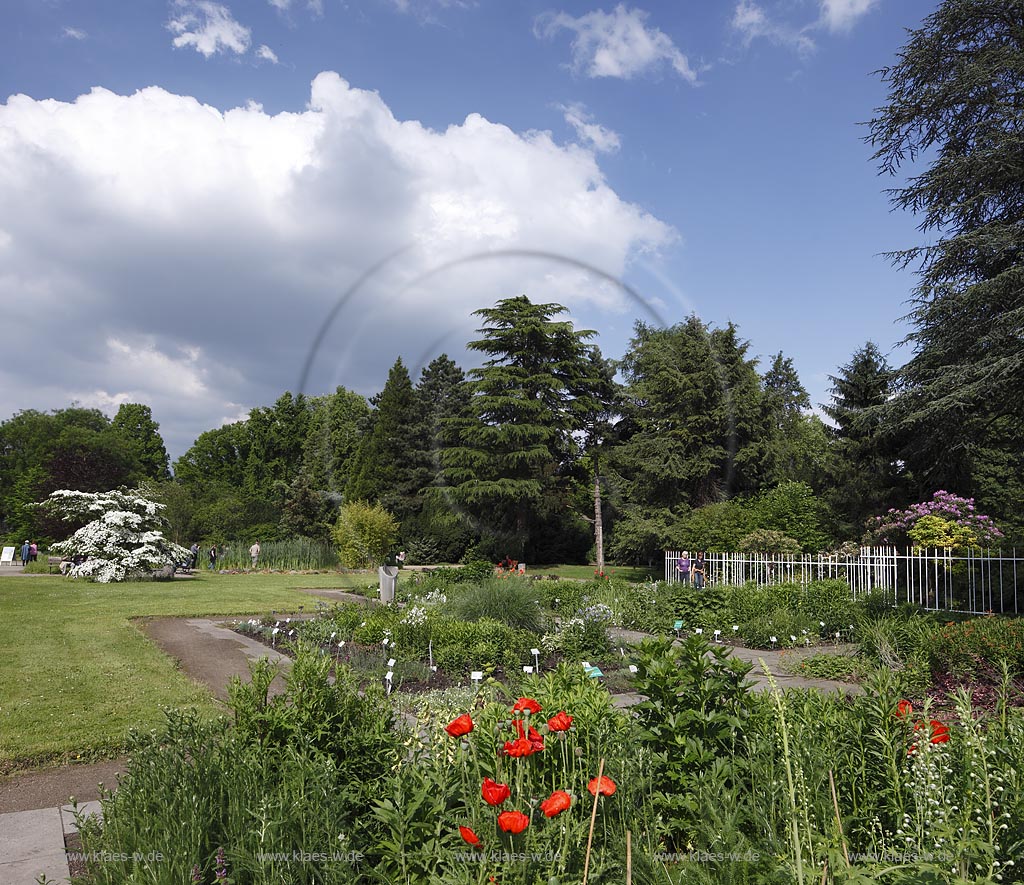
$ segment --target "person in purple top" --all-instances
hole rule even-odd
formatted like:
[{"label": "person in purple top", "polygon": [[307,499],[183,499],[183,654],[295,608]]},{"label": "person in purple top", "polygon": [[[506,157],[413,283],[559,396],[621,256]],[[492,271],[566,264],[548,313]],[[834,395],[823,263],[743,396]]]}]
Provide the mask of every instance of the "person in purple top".
[{"label": "person in purple top", "polygon": [[690,586],[690,574],[691,564],[688,551],[682,551],[680,558],[677,561],[676,568],[678,580],[686,586]]}]

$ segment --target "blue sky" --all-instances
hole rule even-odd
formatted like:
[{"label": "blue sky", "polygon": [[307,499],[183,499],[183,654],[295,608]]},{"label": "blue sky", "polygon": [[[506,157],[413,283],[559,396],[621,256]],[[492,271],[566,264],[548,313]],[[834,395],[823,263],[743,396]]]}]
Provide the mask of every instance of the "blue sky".
[{"label": "blue sky", "polygon": [[[933,0],[734,0],[617,4],[426,0],[251,0],[217,3],[200,0],[6,0],[0,32],[0,305],[23,332],[5,339],[0,366],[6,409],[62,407],[72,400],[113,412],[121,401],[148,401],[175,456],[201,432],[293,389],[317,332],[341,293],[380,258],[404,249],[347,302],[317,353],[307,393],[344,385],[368,395],[378,391],[396,354],[416,369],[442,349],[470,367],[462,346],[477,324],[469,312],[515,293],[566,304],[580,324],[599,330],[605,355],[622,356],[635,317],[674,323],[694,311],[713,324],[734,321],[756,355],[791,355],[816,404],[827,398],[828,376],[870,337],[887,351],[901,338],[913,274],[893,269],[880,253],[921,242],[912,216],[891,212],[860,125],[886,97],[875,70],[891,63],[910,29],[937,7]],[[653,308],[641,309],[600,276],[579,271],[577,261],[629,283]],[[464,263],[466,257],[526,249],[557,253],[568,262],[507,257]]]}]

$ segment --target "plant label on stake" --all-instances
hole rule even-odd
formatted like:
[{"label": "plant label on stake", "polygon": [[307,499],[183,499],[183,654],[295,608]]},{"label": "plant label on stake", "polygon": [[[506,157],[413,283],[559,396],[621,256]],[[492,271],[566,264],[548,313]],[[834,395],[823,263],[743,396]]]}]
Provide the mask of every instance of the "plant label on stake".
[{"label": "plant label on stake", "polygon": [[525,675],[526,674],[531,674],[535,671],[533,667],[528,665],[524,665],[522,669]]},{"label": "plant label on stake", "polygon": [[396,659],[392,658],[390,658],[387,663],[387,665],[390,669],[394,667],[396,663]]},{"label": "plant label on stake", "polygon": [[531,648],[531,653],[534,657],[535,663],[534,665],[538,673],[539,671],[539,658],[540,650],[537,648]]},{"label": "plant label on stake", "polygon": [[386,690],[386,694],[390,695],[392,688],[393,675],[393,671],[389,670],[385,675]]},{"label": "plant label on stake", "polygon": [[483,671],[472,671],[470,675],[471,680],[475,683],[480,683],[483,677]]}]

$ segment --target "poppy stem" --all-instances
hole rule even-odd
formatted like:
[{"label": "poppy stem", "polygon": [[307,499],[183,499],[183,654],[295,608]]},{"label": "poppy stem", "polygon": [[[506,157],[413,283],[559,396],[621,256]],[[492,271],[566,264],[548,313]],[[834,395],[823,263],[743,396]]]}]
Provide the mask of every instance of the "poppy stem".
[{"label": "poppy stem", "polygon": [[631,836],[631,831],[627,829],[626,834],[626,885],[632,885],[632,859]]},{"label": "poppy stem", "polygon": [[601,758],[599,764],[599,768],[597,780],[598,788],[594,790],[594,798],[588,836],[583,875],[581,885],[587,885],[594,829],[595,828],[598,800],[601,793],[600,786],[602,783],[603,770],[606,759]]},{"label": "poppy stem", "polygon": [[851,866],[845,836],[843,829],[834,777],[832,769],[829,769],[829,777],[830,787],[837,824],[839,831],[843,853],[847,868]]}]

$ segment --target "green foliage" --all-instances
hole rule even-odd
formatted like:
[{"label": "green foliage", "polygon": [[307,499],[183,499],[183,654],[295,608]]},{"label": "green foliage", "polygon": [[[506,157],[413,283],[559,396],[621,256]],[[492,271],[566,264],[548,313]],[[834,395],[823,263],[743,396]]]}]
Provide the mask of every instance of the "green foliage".
[{"label": "green foliage", "polygon": [[750,507],[738,500],[710,504],[692,511],[680,524],[676,538],[685,541],[688,549],[693,550],[732,551],[737,549],[741,540],[755,529],[754,515]]},{"label": "green foliage", "polygon": [[753,503],[753,517],[758,529],[779,532],[795,540],[803,551],[816,552],[827,546],[827,539],[822,530],[822,506],[808,485],[798,482],[784,482],[758,496]]},{"label": "green foliage", "polygon": [[612,617],[611,609],[601,602],[585,606],[568,618],[561,621],[554,631],[543,637],[543,645],[547,650],[561,652],[565,658],[571,661],[578,661],[584,658],[599,657],[611,650],[611,643],[607,629]]},{"label": "green foliage", "polygon": [[698,636],[691,636],[681,645],[673,645],[670,639],[644,641],[636,657],[635,690],[645,699],[632,708],[638,724],[637,745],[652,754],[653,807],[661,814],[666,839],[670,846],[685,846],[685,834],[701,816],[712,797],[746,779],[743,760],[744,729],[752,707],[745,678],[752,667]]},{"label": "green foliage", "polygon": [[537,634],[512,628],[500,622],[486,618],[471,623],[451,618],[439,618],[431,624],[431,635],[434,645],[434,658],[437,665],[448,674],[463,674],[471,670],[487,670],[496,666],[515,671],[526,661],[530,659],[529,649],[537,643]]},{"label": "green foliage", "polygon": [[[631,525],[633,561],[641,561],[652,554],[663,530],[676,524],[679,505],[701,507],[729,496],[756,490],[765,477],[768,429],[762,406],[762,391],[754,360],[747,358],[748,344],[740,339],[733,324],[723,329],[709,328],[695,316],[669,329],[656,329],[639,322],[621,368],[627,382],[624,397],[624,441],[609,454],[627,513],[636,509],[654,531]],[[677,537],[705,534],[697,524],[686,524]],[[615,556],[626,551],[616,538],[621,526],[613,530]],[[715,547],[702,542],[694,546]],[[645,534],[650,540],[641,547]],[[739,531],[736,540],[747,532]]]},{"label": "green foliage", "polygon": [[400,514],[406,509],[408,498],[425,483],[418,475],[424,455],[423,445],[413,437],[419,428],[419,405],[406,367],[399,357],[391,368],[384,390],[371,401],[375,407],[369,418],[354,459],[346,492],[346,499],[376,501],[390,511]]},{"label": "green foliage", "polygon": [[[260,541],[261,548],[257,568],[276,570],[324,570],[336,568],[339,562],[337,550],[333,544],[302,538],[285,541]],[[248,569],[252,566],[249,550],[253,540],[242,539],[228,542],[219,548],[218,567],[228,569]]]},{"label": "green foliage", "polygon": [[922,637],[921,648],[933,671],[950,674],[956,678],[967,681],[975,681],[984,676],[991,682],[994,670],[1004,661],[1014,677],[1024,674],[1024,621],[998,616],[990,616],[971,619],[960,623],[951,623],[931,630]]},{"label": "green foliage", "polygon": [[824,495],[832,520],[832,533],[841,540],[859,540],[866,518],[902,503],[904,481],[897,466],[896,444],[885,430],[882,410],[893,394],[894,386],[893,373],[877,346],[870,341],[852,355],[851,360],[832,377],[831,402],[822,407],[835,426],[828,430],[833,442],[829,472],[830,486]]},{"label": "green foliage", "polygon": [[[139,460],[144,448],[124,425],[117,428],[98,410],[72,407],[47,413],[32,410],[22,411],[0,424],[0,536],[40,539],[61,539],[80,526],[65,523],[31,506],[58,489],[93,492],[134,485],[151,473]],[[154,424],[145,440],[162,447]]]},{"label": "green foliage", "polygon": [[934,515],[926,515],[917,520],[913,527],[907,533],[910,539],[916,547],[925,548],[967,548],[977,546],[977,538],[974,532],[969,528],[947,519]]},{"label": "green foliage", "polygon": [[447,420],[447,430],[453,443],[441,452],[445,478],[456,500],[472,514],[486,534],[506,535],[513,541],[503,554],[522,560],[535,559],[535,546],[542,537],[536,523],[543,512],[564,512],[565,484],[559,472],[576,451],[572,433],[582,427],[585,416],[593,411],[588,380],[591,365],[586,340],[595,333],[574,329],[571,322],[554,319],[566,310],[558,304],[534,304],[525,296],[503,299],[493,307],[475,312],[483,319],[482,338],[469,343],[469,349],[488,355],[483,367],[470,371],[472,397],[464,415]]},{"label": "green foliage", "polygon": [[140,467],[144,477],[152,479],[169,479],[169,459],[162,439],[159,433],[159,424],[153,420],[150,406],[136,403],[125,403],[120,405],[117,413],[111,422],[111,428],[122,440]]},{"label": "green foliage", "polygon": [[866,676],[873,669],[873,665],[862,657],[854,655],[823,653],[819,653],[800,658],[789,665],[783,664],[792,674],[813,679],[823,679],[837,681],[857,682]]},{"label": "green foliage", "polygon": [[539,633],[544,629],[544,617],[540,604],[541,594],[535,583],[527,579],[513,576],[492,576],[477,583],[460,585],[450,593],[445,610],[454,617],[466,621],[475,621],[488,618],[518,629]]},{"label": "green foliage", "polygon": [[745,553],[765,553],[789,555],[798,555],[801,551],[801,546],[797,540],[778,531],[762,529],[757,529],[741,539],[738,545],[738,551]]},{"label": "green foliage", "polygon": [[805,613],[781,606],[766,614],[754,617],[741,623],[739,632],[747,646],[754,648],[796,647],[803,645],[805,638],[816,640],[820,625]]},{"label": "green foliage", "polygon": [[[915,266],[918,277],[910,312],[912,356],[900,370],[900,395],[885,412],[904,437],[901,455],[918,480],[918,488],[948,488],[973,494],[979,450],[1000,449],[1019,464],[1020,397],[1024,387],[1024,362],[1020,357],[1020,331],[1024,314],[1024,261],[1020,248],[1022,213],[1019,170],[1022,145],[1018,99],[1024,83],[1024,42],[1020,39],[1021,0],[945,0],[910,34],[895,63],[879,72],[889,94],[870,124],[870,140],[881,171],[900,177],[900,185],[889,192],[893,206],[916,213],[926,244],[891,254],[897,266]],[[997,512],[1007,512],[1004,496],[993,488]],[[1004,425],[996,437],[991,430],[996,424]]]},{"label": "green foliage", "polygon": [[398,537],[399,526],[394,517],[379,504],[371,505],[359,500],[342,505],[334,531],[334,537],[338,547],[340,561],[345,568],[367,568],[379,566],[393,547]]}]

